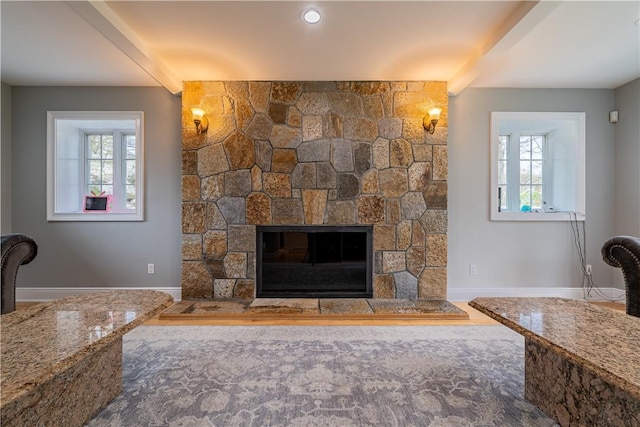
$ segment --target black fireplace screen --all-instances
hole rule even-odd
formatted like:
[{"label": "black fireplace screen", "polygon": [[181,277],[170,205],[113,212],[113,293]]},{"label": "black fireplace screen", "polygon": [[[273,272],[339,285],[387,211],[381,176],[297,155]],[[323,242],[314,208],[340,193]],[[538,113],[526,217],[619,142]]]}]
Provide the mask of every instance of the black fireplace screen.
[{"label": "black fireplace screen", "polygon": [[370,298],[372,294],[372,226],[257,226],[257,262],[256,266],[257,278],[257,297],[263,298],[270,297],[349,297]]}]

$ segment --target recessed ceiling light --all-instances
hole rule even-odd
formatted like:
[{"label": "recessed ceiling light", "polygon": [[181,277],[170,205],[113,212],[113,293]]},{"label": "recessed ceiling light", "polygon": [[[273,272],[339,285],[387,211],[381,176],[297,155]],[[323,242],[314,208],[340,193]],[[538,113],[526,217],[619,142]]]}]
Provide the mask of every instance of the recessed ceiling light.
[{"label": "recessed ceiling light", "polygon": [[303,13],[303,20],[309,24],[313,24],[318,23],[321,19],[321,14],[317,9],[311,8],[306,10]]}]

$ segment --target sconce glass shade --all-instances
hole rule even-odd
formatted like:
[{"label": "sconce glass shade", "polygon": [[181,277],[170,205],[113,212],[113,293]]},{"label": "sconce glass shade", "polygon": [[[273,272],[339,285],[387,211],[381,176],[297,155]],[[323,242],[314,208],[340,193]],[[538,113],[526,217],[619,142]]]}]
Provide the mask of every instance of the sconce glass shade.
[{"label": "sconce glass shade", "polygon": [[434,134],[436,126],[438,122],[442,109],[435,107],[428,110],[428,115],[424,115],[423,124],[424,129],[430,133],[430,134]]},{"label": "sconce glass shade", "polygon": [[191,109],[192,115],[193,120],[196,127],[197,134],[200,134],[208,130],[208,121],[205,116],[206,112],[200,108],[195,107]]}]

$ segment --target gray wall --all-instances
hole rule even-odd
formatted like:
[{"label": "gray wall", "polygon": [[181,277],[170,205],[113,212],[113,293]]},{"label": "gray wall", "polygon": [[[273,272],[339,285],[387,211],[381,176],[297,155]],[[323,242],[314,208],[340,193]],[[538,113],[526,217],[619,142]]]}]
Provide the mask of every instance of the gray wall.
[{"label": "gray wall", "polygon": [[[181,239],[180,235],[181,99],[172,95],[163,88],[111,87],[100,88],[66,87],[13,87],[12,97],[13,117],[13,144],[12,148],[13,200],[12,206],[13,230],[33,236],[39,246],[39,254],[33,262],[20,270],[17,287],[180,287]],[[121,110],[142,110],[145,114],[145,222],[46,222],[46,114],[47,110],[94,110],[98,111]],[[155,275],[147,275],[147,263],[155,263]]]},{"label": "gray wall", "polygon": [[619,111],[619,121],[614,125],[615,145],[614,169],[615,185],[615,234],[640,236],[640,89],[640,78],[619,88],[615,92],[615,109]]},{"label": "gray wall", "polygon": [[[580,287],[582,282],[576,249],[574,249],[570,222],[493,222],[489,220],[490,162],[489,153],[490,111],[586,111],[586,216],[587,263],[593,264],[593,278],[600,287],[607,287],[612,285],[612,271],[601,260],[600,249],[603,242],[612,235],[614,229],[613,196],[612,190],[614,153],[613,149],[614,127],[608,121],[608,114],[614,104],[614,90],[466,89],[459,96],[449,98],[449,257],[448,269],[449,288],[575,287]],[[478,274],[472,277],[468,274],[470,264],[478,264]]]},{"label": "gray wall", "polygon": [[[640,237],[640,101],[640,79],[637,79],[615,90],[615,109],[619,111],[619,121],[614,126],[615,153],[614,160],[614,189],[615,225],[614,230],[616,235],[628,235]],[[624,288],[624,279],[620,270],[612,268],[616,286]]]},{"label": "gray wall", "polygon": [[1,187],[0,192],[0,230],[1,234],[6,234],[11,232],[11,147],[11,100],[12,87],[2,82],[0,90],[1,97],[0,114],[1,118],[0,157],[1,161],[0,170],[0,183]]}]

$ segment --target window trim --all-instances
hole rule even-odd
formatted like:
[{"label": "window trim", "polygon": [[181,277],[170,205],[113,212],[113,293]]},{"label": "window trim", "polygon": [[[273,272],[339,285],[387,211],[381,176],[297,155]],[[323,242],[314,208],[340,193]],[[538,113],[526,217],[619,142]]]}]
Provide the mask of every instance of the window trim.
[{"label": "window trim", "polygon": [[[144,111],[47,111],[47,221],[144,221],[144,131]],[[57,167],[56,163],[58,150],[57,141],[57,120],[133,120],[135,124],[136,144],[136,208],[126,212],[119,211],[99,212],[65,212],[57,211],[55,206],[56,198]],[[85,150],[85,142],[83,138],[87,131],[94,131],[96,126],[88,126],[80,130],[78,137],[81,138],[82,156],[82,163],[86,161]],[[87,166],[83,165],[79,174],[82,183],[85,182],[84,170]],[[122,130],[115,127],[106,127],[101,130]]]},{"label": "window trim", "polygon": [[[586,220],[585,209],[586,161],[586,116],[584,112],[491,112],[490,131],[490,195],[489,199],[490,221],[582,221]],[[564,121],[575,127],[576,145],[574,154],[576,161],[575,183],[576,189],[573,201],[576,207],[575,211],[569,212],[532,212],[526,213],[518,211],[498,211],[498,137],[506,132],[500,132],[500,122],[505,120],[512,121]],[[551,183],[553,179],[553,173],[549,170],[551,160],[550,157],[545,170],[550,180],[547,184]],[[532,129],[521,129],[522,133],[533,133],[538,134],[544,132]],[[552,141],[547,141],[547,150],[549,145]]]}]

